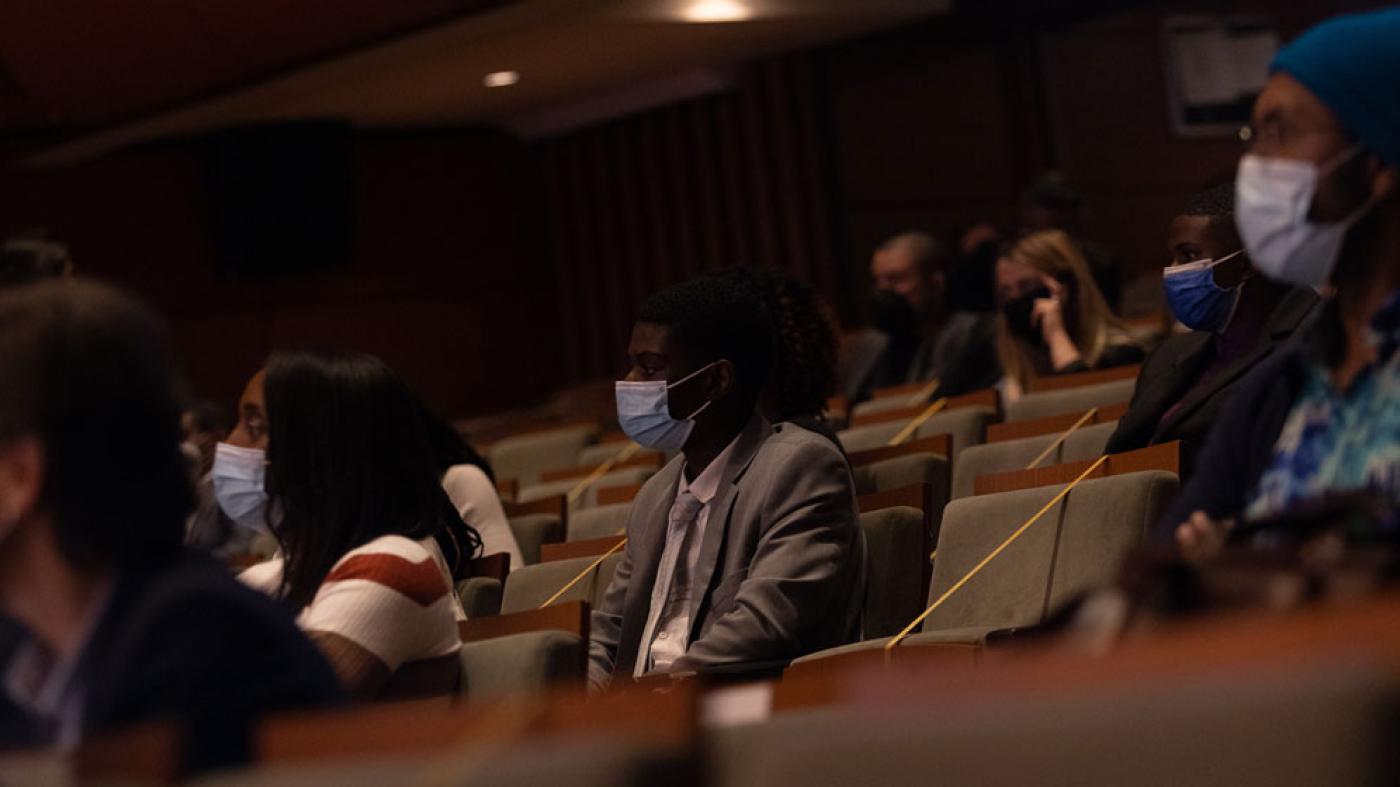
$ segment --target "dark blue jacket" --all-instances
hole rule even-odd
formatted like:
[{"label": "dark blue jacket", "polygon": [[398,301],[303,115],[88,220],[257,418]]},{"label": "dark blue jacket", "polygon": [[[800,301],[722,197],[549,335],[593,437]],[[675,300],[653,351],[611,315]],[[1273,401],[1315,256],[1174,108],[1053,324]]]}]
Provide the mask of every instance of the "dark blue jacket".
[{"label": "dark blue jacket", "polygon": [[1272,462],[1274,448],[1288,416],[1306,384],[1309,365],[1328,355],[1335,345],[1338,320],[1335,302],[1327,302],[1317,312],[1317,318],[1242,379],[1211,430],[1197,458],[1192,477],[1156,529],[1157,537],[1173,540],[1176,527],[1200,509],[1216,520],[1240,516],[1260,478]]},{"label": "dark blue jacket", "polygon": [[[186,731],[185,767],[196,770],[248,760],[253,721],[270,711],[339,703],[342,695],[337,679],[318,649],[301,633],[289,613],[267,597],[244,586],[226,568],[206,556],[189,551],[157,566],[122,571],[105,610],[76,667],[85,680],[84,734],[98,733],[142,721],[167,719],[181,723]],[[43,732],[0,691],[0,748],[44,745]],[[16,631],[0,632],[0,657],[13,648]],[[0,658],[1,671],[9,660]]]}]

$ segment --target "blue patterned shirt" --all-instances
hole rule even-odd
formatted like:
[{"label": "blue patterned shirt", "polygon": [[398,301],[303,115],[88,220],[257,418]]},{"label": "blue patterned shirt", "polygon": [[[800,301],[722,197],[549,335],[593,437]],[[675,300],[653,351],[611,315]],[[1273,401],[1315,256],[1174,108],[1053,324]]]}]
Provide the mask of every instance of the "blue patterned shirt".
[{"label": "blue patterned shirt", "polygon": [[1400,505],[1400,353],[1400,292],[1394,293],[1373,319],[1369,338],[1377,350],[1377,361],[1360,372],[1346,392],[1335,388],[1328,365],[1317,361],[1310,365],[1301,395],[1287,417],[1274,448],[1272,460],[1249,497],[1244,517],[1256,521],[1278,516],[1304,502],[1317,500],[1329,492],[1373,491]]}]

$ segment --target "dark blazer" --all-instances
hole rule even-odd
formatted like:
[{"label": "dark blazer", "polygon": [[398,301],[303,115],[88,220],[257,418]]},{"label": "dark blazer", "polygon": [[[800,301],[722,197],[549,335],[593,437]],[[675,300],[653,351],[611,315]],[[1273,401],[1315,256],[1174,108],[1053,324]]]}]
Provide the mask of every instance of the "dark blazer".
[{"label": "dark blazer", "polygon": [[1238,517],[1259,480],[1272,461],[1274,448],[1285,423],[1306,382],[1309,362],[1322,356],[1339,320],[1334,302],[1327,302],[1319,309],[1318,316],[1268,358],[1246,374],[1222,411],[1197,458],[1197,468],[1177,500],[1158,524],[1155,535],[1160,540],[1172,540],[1177,526],[1199,510],[1218,520]]},{"label": "dark blazer", "polygon": [[[155,568],[123,571],[77,666],[87,688],[83,720],[84,733],[102,732],[145,720],[168,719],[181,721],[187,731],[186,769],[195,770],[238,763],[249,759],[252,721],[269,711],[332,704],[341,700],[340,684],[317,648],[301,633],[289,613],[267,597],[240,584],[223,565],[192,551],[187,551]],[[42,735],[0,691],[0,747],[43,744]]]},{"label": "dark blazer", "polygon": [[[790,424],[771,425],[757,417],[744,429],[729,457],[710,510],[695,574],[691,613],[691,634],[687,653],[673,664],[674,671],[701,670],[725,665],[786,660],[851,641],[858,637],[865,582],[865,554],[857,517],[854,487],[846,460],[830,440]],[[589,681],[596,688],[607,684],[613,676],[632,677],[667,532],[667,522],[685,460],[679,455],[644,485],[631,507],[624,555],[598,609],[592,614]]]},{"label": "dark blazer", "polygon": [[[1183,465],[1189,473],[1195,458],[1226,402],[1236,391],[1243,377],[1284,343],[1313,312],[1320,298],[1309,289],[1293,289],[1286,294],[1268,318],[1254,346],[1231,364],[1221,369],[1200,388],[1192,389],[1212,359],[1214,337],[1210,332],[1197,331],[1170,338],[1149,356],[1142,369],[1127,413],[1121,418],[1107,445],[1106,453],[1118,453],[1177,440],[1181,440]],[[1165,420],[1161,417],[1179,401],[1182,405]]]}]

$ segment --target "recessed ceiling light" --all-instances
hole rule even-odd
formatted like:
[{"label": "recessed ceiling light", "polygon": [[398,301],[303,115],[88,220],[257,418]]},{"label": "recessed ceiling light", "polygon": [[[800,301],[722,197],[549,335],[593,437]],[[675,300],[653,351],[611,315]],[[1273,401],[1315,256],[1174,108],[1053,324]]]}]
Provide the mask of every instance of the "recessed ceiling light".
[{"label": "recessed ceiling light", "polygon": [[753,17],[753,11],[746,3],[739,0],[695,0],[684,7],[681,13],[682,19],[691,22],[703,23],[744,21]]},{"label": "recessed ceiling light", "polygon": [[520,78],[519,72],[512,70],[504,70],[489,73],[484,76],[483,80],[483,84],[487,87],[493,88],[510,86],[516,84]]}]

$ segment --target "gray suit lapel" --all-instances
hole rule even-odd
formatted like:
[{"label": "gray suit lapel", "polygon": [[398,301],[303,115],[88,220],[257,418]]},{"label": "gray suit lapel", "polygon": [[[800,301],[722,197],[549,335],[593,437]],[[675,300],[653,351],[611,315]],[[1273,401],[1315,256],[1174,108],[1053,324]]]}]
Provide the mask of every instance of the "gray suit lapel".
[{"label": "gray suit lapel", "polygon": [[703,539],[692,582],[690,616],[692,637],[698,625],[698,610],[710,592],[721,549],[726,536],[738,493],[737,482],[747,470],[764,441],[773,433],[772,425],[756,414],[742,432],[724,470],[721,483],[711,503]]}]

